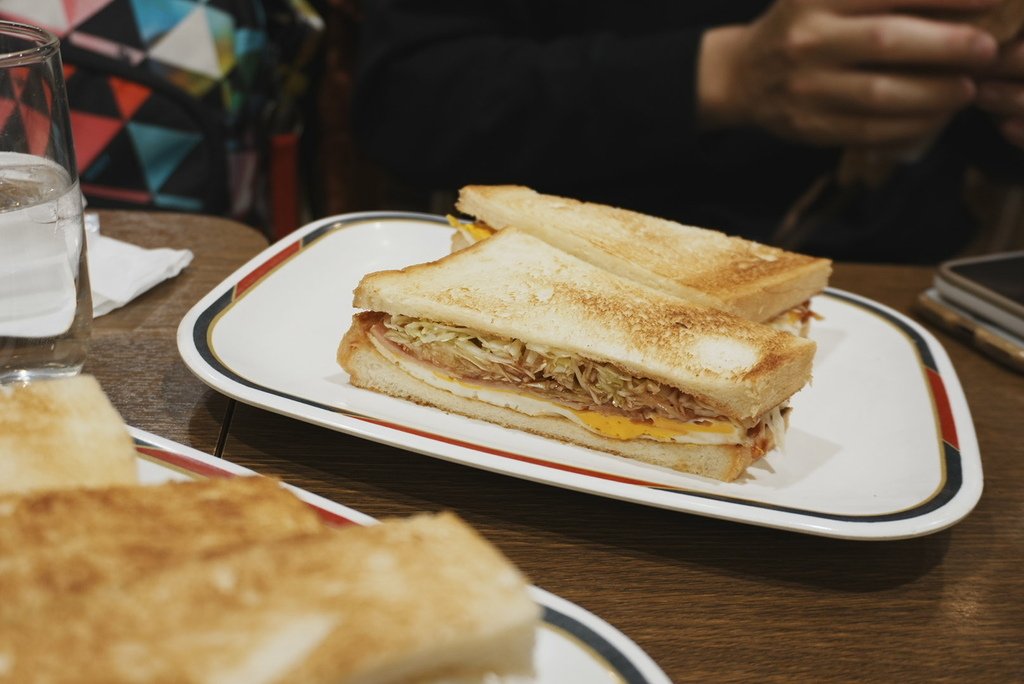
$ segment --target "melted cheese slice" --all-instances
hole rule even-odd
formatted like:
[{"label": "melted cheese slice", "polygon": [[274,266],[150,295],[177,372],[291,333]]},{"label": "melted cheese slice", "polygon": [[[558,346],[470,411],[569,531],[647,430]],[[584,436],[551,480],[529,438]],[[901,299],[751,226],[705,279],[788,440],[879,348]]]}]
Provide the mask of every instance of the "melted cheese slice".
[{"label": "melted cheese slice", "polygon": [[745,440],[744,430],[730,422],[706,419],[684,422],[655,416],[652,423],[638,423],[625,417],[584,410],[573,409],[557,403],[516,391],[478,385],[455,379],[393,350],[370,335],[370,340],[379,353],[411,376],[431,386],[465,398],[473,399],[533,416],[558,416],[569,420],[595,433],[610,439],[650,439],[655,441],[694,444],[736,444]]},{"label": "melted cheese slice", "polygon": [[641,438],[655,439],[661,441],[675,441],[680,437],[691,437],[682,441],[690,443],[698,440],[691,439],[695,435],[702,435],[701,443],[721,443],[712,439],[704,440],[715,435],[723,435],[729,437],[724,443],[734,443],[738,429],[729,422],[709,420],[683,422],[655,416],[652,423],[639,423],[622,416],[604,414],[593,411],[566,409],[573,413],[577,421],[593,431],[606,437],[623,440]]},{"label": "melted cheese slice", "polygon": [[464,223],[449,214],[447,217],[449,224],[461,232],[468,242],[472,244],[483,240],[493,235],[495,231],[489,227],[478,225],[474,223]]}]

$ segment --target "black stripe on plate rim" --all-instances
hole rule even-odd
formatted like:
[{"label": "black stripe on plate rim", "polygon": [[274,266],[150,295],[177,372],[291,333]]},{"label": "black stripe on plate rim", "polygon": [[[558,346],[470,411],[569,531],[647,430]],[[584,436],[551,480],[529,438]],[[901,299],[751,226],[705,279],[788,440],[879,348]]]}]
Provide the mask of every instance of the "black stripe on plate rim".
[{"label": "black stripe on plate rim", "polygon": [[548,606],[542,606],[544,622],[563,630],[578,639],[597,654],[614,672],[620,676],[626,684],[648,684],[649,680],[645,677],[627,656],[609,641],[585,624]]}]

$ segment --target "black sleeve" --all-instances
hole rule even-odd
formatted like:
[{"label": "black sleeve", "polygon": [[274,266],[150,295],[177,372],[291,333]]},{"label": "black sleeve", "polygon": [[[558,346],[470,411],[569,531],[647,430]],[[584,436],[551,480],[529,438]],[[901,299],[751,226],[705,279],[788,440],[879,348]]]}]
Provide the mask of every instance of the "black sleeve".
[{"label": "black sleeve", "polygon": [[977,167],[987,174],[991,179],[1002,182],[1018,182],[1024,178],[1024,152],[1007,141],[998,130],[991,115],[976,108],[971,108],[959,115],[950,127],[952,134],[949,136],[967,162]]},{"label": "black sleeve", "polygon": [[695,140],[695,69],[701,33],[699,29],[657,30],[646,35],[607,30],[555,32],[546,27],[535,31],[530,4],[496,0],[379,0],[368,3],[363,27],[353,113],[357,143],[385,167],[412,182],[431,188],[455,187],[465,183],[515,182],[536,185],[585,183],[670,161]]}]

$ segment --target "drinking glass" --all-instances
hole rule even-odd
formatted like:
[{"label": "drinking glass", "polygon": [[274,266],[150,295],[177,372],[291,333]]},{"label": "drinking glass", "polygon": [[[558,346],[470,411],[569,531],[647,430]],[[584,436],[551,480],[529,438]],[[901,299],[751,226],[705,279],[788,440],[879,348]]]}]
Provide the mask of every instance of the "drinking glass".
[{"label": "drinking glass", "polygon": [[0,21],[0,383],[76,374],[84,364],[91,327],[92,311],[82,209],[58,39],[45,30],[22,24]]}]

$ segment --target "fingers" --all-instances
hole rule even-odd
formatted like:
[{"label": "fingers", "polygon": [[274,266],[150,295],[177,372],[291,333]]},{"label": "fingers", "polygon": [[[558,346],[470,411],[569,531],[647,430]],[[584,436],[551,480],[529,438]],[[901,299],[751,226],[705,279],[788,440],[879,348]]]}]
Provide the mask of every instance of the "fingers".
[{"label": "fingers", "polygon": [[874,73],[863,71],[831,72],[816,71],[796,77],[791,87],[795,95],[813,106],[845,111],[855,114],[876,115],[909,115],[936,116],[954,112],[970,103],[975,95],[975,86],[968,77],[916,76],[893,73]]},{"label": "fingers", "polygon": [[835,11],[844,14],[862,14],[888,12],[909,12],[926,13],[946,11],[951,12],[975,12],[988,10],[1000,4],[1001,0],[825,0],[825,3]]},{"label": "fingers", "polygon": [[976,103],[980,108],[1003,117],[1024,117],[1024,42],[1018,41],[1006,47],[993,67],[984,71],[978,82],[978,89]]},{"label": "fingers", "polygon": [[[736,104],[731,111],[739,112],[731,125],[753,125],[784,137],[813,144],[836,145],[876,145],[899,144],[932,136],[955,112],[972,103],[978,87],[974,79],[997,63],[998,47],[994,36],[965,22],[969,12],[984,12],[1002,0],[776,0],[760,18],[739,30],[732,61],[724,60],[730,77],[725,80]],[[1024,68],[1024,46],[1019,54],[1006,55],[1005,69]]]},{"label": "fingers", "polygon": [[922,140],[928,139],[939,131],[948,120],[931,117],[867,117],[841,113],[829,113],[804,120],[794,134],[800,140],[823,146],[899,146],[917,143]]},{"label": "fingers", "polygon": [[984,81],[978,84],[978,93],[975,100],[976,105],[981,109],[993,114],[1000,132],[1006,141],[1019,148],[1024,149],[1024,81]]},{"label": "fingers", "polygon": [[914,17],[892,15],[888,16],[846,17],[829,17],[821,21],[817,32],[805,39],[805,45],[798,45],[796,49],[836,63],[917,67],[936,67],[965,70],[976,70],[991,64],[997,55],[998,45],[990,34],[971,26],[936,21]]},{"label": "fingers", "polygon": [[1015,79],[1024,81],[1024,41],[1017,40],[1004,47],[996,61],[991,67],[982,71],[982,76],[1006,79]]},{"label": "fingers", "polygon": [[982,109],[1001,116],[1012,117],[1024,117],[1024,83],[1007,81],[987,81],[979,84],[975,102]]}]

